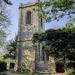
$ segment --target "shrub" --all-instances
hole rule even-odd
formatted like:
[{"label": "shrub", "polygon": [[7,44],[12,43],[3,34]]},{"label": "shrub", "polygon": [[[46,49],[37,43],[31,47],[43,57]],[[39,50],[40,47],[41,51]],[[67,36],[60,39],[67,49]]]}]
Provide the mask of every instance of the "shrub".
[{"label": "shrub", "polygon": [[7,63],[3,61],[0,61],[0,72],[5,71],[7,68]]},{"label": "shrub", "polygon": [[19,68],[17,71],[17,72],[26,74],[30,74],[31,73],[29,69],[25,69]]},{"label": "shrub", "polygon": [[75,70],[72,68],[67,68],[65,72],[65,75],[75,75]]}]

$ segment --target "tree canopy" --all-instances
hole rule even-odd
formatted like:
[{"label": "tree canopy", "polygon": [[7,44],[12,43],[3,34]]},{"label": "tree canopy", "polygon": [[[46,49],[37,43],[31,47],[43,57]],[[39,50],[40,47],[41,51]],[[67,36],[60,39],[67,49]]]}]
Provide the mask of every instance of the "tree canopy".
[{"label": "tree canopy", "polygon": [[6,4],[11,5],[12,5],[11,1],[7,0],[3,0]]},{"label": "tree canopy", "polygon": [[58,20],[57,21],[61,18],[63,18],[66,14],[68,17],[67,18],[71,20],[74,20],[75,18],[71,15],[75,14],[74,7],[75,9],[74,3],[75,5],[75,1],[73,0],[42,0],[44,1],[39,1],[35,4],[39,7],[38,8],[34,10],[39,11],[38,16],[42,17],[43,20],[45,20],[45,22],[49,22],[54,20]]},{"label": "tree canopy", "polygon": [[16,39],[9,41],[11,42],[6,45],[7,52],[4,57],[6,58],[10,58],[15,59],[16,58],[16,54],[17,42],[17,38],[14,38]]},{"label": "tree canopy", "polygon": [[0,0],[0,46],[2,46],[5,41],[6,35],[7,35],[6,30],[10,24],[10,22],[7,10],[6,11],[7,5],[7,4],[11,3],[7,0]]}]

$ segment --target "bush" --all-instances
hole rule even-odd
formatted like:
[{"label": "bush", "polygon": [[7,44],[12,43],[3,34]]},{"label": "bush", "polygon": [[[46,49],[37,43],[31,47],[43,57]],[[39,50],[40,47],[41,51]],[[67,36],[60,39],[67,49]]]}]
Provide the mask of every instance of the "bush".
[{"label": "bush", "polygon": [[14,69],[15,65],[15,63],[10,63],[10,69]]},{"label": "bush", "polygon": [[65,75],[75,75],[75,70],[72,68],[67,68],[65,72]]},{"label": "bush", "polygon": [[0,72],[5,71],[7,68],[7,63],[3,61],[0,61]]},{"label": "bush", "polygon": [[21,69],[21,68],[17,70],[17,72],[25,74],[30,74],[31,73],[29,69]]}]

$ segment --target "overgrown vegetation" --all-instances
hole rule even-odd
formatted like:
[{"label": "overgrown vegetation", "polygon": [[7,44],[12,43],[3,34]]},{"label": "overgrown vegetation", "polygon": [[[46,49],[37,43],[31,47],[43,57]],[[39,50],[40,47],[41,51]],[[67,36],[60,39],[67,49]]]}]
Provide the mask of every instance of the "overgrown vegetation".
[{"label": "overgrown vegetation", "polygon": [[7,63],[6,62],[0,61],[0,72],[8,70],[7,69]]},{"label": "overgrown vegetation", "polygon": [[34,45],[36,43],[42,43],[43,45],[43,49],[47,54],[48,55],[53,56],[56,60],[57,61],[62,61],[65,65],[66,70],[67,68],[71,68],[75,69],[75,26],[74,26],[71,24],[67,24],[65,28],[64,26],[64,28],[55,30],[53,29],[46,30],[45,32],[41,33],[35,33],[33,36],[33,41]]}]

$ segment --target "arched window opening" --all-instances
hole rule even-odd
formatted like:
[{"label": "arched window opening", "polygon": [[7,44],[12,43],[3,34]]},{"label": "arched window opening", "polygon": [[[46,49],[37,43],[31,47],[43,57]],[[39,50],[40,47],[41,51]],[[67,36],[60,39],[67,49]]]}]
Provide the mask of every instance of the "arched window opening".
[{"label": "arched window opening", "polygon": [[27,11],[26,16],[26,24],[31,24],[31,11]]}]

